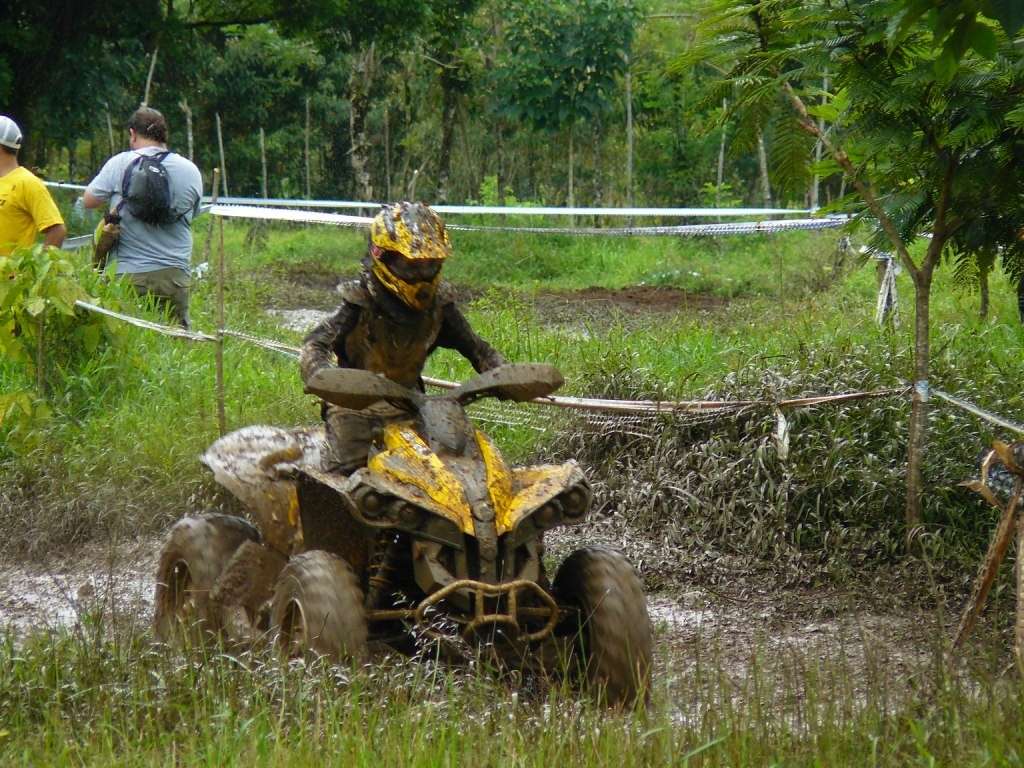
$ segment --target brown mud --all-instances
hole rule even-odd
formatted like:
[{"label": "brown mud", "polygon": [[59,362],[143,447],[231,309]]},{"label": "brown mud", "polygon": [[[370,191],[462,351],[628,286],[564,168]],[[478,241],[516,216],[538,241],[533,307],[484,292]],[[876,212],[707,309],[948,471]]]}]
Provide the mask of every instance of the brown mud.
[{"label": "brown mud", "polygon": [[[659,319],[671,314],[693,315],[719,312],[729,304],[729,299],[711,294],[689,292],[676,288],[664,286],[637,285],[619,288],[590,287],[577,290],[540,291],[516,294],[519,301],[531,308],[539,322],[557,325],[605,325],[614,321],[623,321],[629,324]],[[331,312],[338,304],[337,286],[343,277],[316,263],[278,265],[267,277],[267,284],[272,285],[272,307],[268,312],[281,318],[283,327],[304,333]],[[469,304],[485,295],[483,291],[468,286],[454,285],[456,300],[463,305]]]},{"label": "brown mud", "polygon": [[[872,602],[869,595],[852,596],[831,589],[777,590],[747,586],[731,594],[710,587],[678,585],[675,591],[648,594],[648,607],[656,638],[656,675],[671,687],[689,688],[688,676],[700,664],[711,660],[738,687],[755,668],[779,669],[784,665],[830,663],[840,658],[851,675],[863,673],[870,664],[884,664],[891,673],[913,670],[925,663],[937,637],[947,637],[950,626],[934,612],[916,608],[889,610]],[[40,631],[80,630],[87,625],[148,626],[152,616],[154,579],[161,539],[87,547],[67,556],[32,562],[0,562],[0,631],[18,638]],[[555,563],[581,542],[567,533],[548,546]],[[651,569],[657,566],[641,558],[638,563],[647,583],[662,581]]]}]

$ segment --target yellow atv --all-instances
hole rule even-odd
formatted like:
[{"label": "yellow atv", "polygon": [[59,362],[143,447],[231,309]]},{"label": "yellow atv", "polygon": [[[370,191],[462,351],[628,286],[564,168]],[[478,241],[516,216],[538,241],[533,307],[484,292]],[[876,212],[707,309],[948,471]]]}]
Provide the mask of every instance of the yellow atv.
[{"label": "yellow atv", "polygon": [[245,504],[256,524],[216,513],[182,519],[172,528],[158,565],[155,621],[158,638],[169,640],[192,627],[242,640],[267,632],[285,653],[317,652],[340,660],[361,658],[371,641],[410,651],[425,640],[445,645],[484,645],[518,663],[531,660],[551,671],[560,662],[611,704],[630,704],[647,697],[653,638],[641,584],[636,571],[618,551],[600,547],[581,548],[567,557],[550,583],[543,560],[543,536],[546,530],[585,521],[593,494],[577,462],[510,469],[489,437],[473,427],[464,407],[484,396],[519,401],[548,395],[562,384],[562,376],[552,366],[511,364],[483,373],[446,394],[428,396],[366,371],[342,368],[320,371],[306,390],[337,406],[357,410],[386,404],[406,415],[385,425],[375,440],[367,465],[348,476],[322,471],[323,430],[248,427],[219,439],[202,457],[217,479]]}]

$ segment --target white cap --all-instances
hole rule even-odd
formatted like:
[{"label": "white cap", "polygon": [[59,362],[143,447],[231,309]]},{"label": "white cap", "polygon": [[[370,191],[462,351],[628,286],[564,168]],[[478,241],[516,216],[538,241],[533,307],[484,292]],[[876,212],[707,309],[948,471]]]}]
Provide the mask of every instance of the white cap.
[{"label": "white cap", "polygon": [[0,145],[16,150],[21,147],[22,139],[22,132],[16,123],[10,118],[0,114]]}]

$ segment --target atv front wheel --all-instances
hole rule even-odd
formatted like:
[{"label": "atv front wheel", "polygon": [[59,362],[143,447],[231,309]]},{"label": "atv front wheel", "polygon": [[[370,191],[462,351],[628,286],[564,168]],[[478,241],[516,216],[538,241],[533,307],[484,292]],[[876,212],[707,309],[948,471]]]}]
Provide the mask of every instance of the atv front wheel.
[{"label": "atv front wheel", "polygon": [[648,697],[652,654],[652,632],[641,581],[634,567],[617,551],[603,547],[590,547],[575,551],[563,562],[554,580],[553,590],[559,602],[578,609],[577,617],[560,628],[560,633],[573,636],[571,664],[598,699],[612,706],[632,706]]},{"label": "atv front wheel", "polygon": [[173,526],[162,550],[156,575],[154,629],[157,639],[164,642],[176,640],[193,628],[200,629],[200,638],[203,634],[220,632],[219,618],[211,605],[210,593],[234,552],[246,541],[257,541],[259,537],[255,528],[243,519],[223,514],[207,514],[183,518]]},{"label": "atv front wheel", "polygon": [[284,568],[276,584],[271,611],[271,626],[277,630],[277,645],[287,656],[297,656],[309,651],[332,658],[337,661],[358,660],[365,654],[367,642],[367,624],[362,593],[355,575],[348,563],[338,556],[322,551],[311,551],[293,557]]}]

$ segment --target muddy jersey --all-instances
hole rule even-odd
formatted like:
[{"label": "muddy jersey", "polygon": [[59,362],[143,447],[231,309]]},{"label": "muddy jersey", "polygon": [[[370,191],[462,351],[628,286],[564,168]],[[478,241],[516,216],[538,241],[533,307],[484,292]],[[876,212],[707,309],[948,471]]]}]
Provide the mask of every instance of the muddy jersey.
[{"label": "muddy jersey", "polygon": [[307,381],[321,367],[331,365],[369,370],[411,388],[422,388],[420,377],[427,358],[438,346],[454,349],[466,357],[479,373],[504,363],[501,355],[474,333],[455,303],[451,288],[442,282],[432,306],[422,312],[411,310],[374,282],[374,277],[365,277],[341,285],[342,303],[335,315],[318,325],[305,339],[300,362],[303,380]]}]

